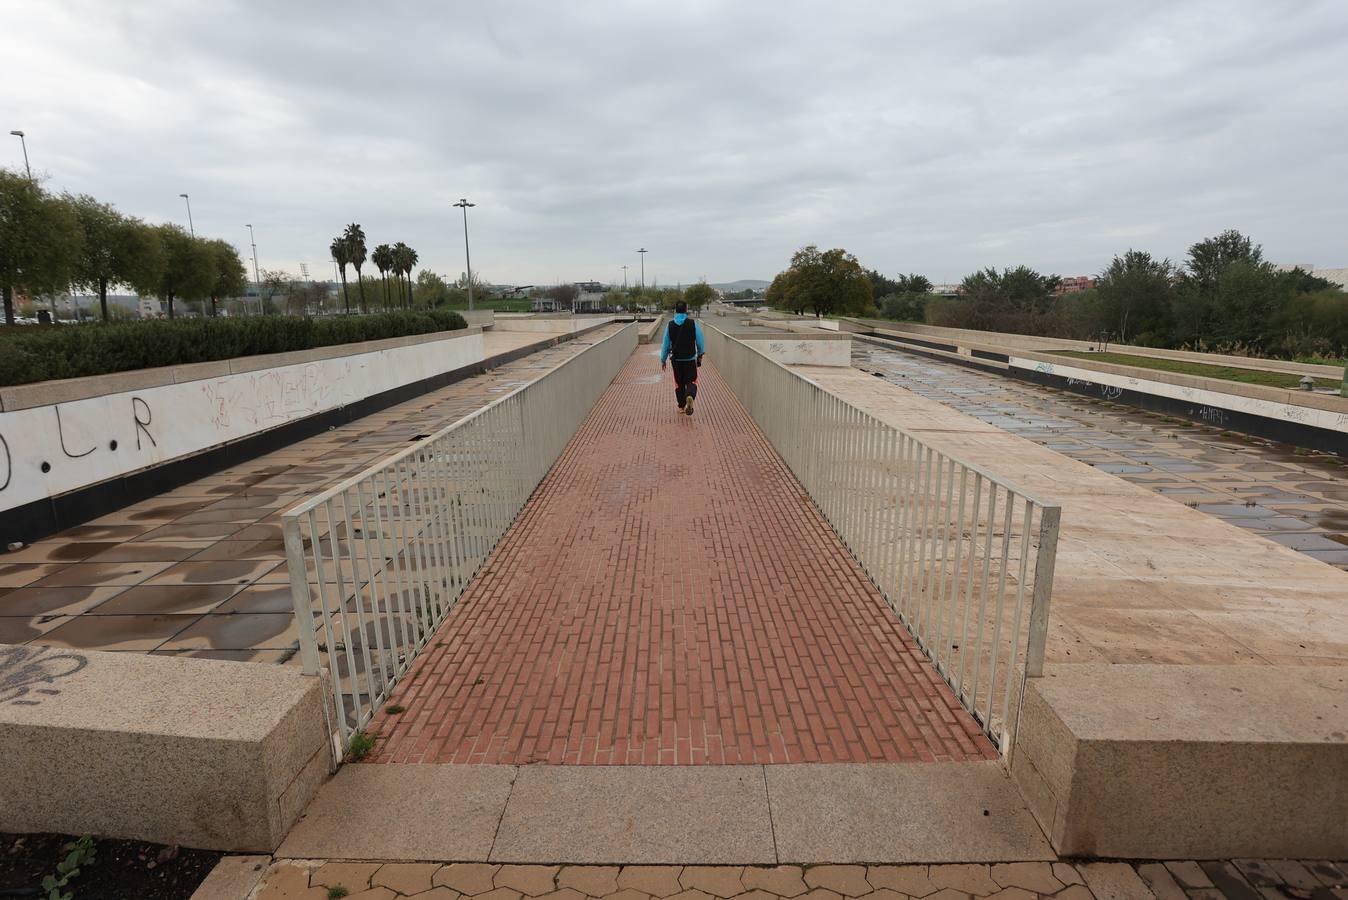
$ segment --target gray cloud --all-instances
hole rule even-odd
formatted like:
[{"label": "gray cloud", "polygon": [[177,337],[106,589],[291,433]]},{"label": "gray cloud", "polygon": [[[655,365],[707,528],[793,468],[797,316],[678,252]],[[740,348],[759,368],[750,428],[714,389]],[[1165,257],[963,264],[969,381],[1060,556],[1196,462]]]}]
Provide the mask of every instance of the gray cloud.
[{"label": "gray cloud", "polygon": [[[616,280],[645,244],[648,274],[664,282],[772,276],[804,242],[846,247],[883,272],[918,271],[943,281],[985,265],[1025,264],[1069,274],[1094,272],[1130,245],[1178,258],[1190,242],[1230,226],[1262,241],[1270,258],[1344,265],[1348,159],[1348,7],[1339,0],[1147,0],[1125,5],[1039,0],[1024,3],[960,0],[943,4],[660,2],[485,3],[135,2],[51,1],[11,5],[0,41],[0,104],[10,127],[27,129],[34,163],[54,188],[89,192],[151,220],[181,220],[179,192],[191,192],[198,231],[246,244],[245,222],[256,225],[262,266],[328,272],[326,245],[347,221],[361,221],[372,242],[406,240],[438,272],[461,270],[461,220],[449,204],[464,194],[480,204],[470,213],[475,263],[498,281]],[[0,153],[0,165],[21,165],[17,144]]]}]

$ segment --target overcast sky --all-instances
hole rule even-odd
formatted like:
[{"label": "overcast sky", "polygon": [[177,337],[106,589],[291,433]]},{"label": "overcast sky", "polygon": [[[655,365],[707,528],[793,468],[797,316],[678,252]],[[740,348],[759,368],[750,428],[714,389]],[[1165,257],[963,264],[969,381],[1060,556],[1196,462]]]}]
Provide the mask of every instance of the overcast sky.
[{"label": "overcast sky", "polygon": [[265,2],[0,0],[0,166],[22,168],[21,148],[9,129],[26,129],[32,166],[56,190],[88,192],[148,221],[187,221],[179,193],[190,193],[197,233],[231,240],[248,256],[246,222],[255,225],[261,267],[332,274],[327,245],[348,221],[363,224],[370,245],[404,239],[434,270],[456,276],[463,268],[463,223],[452,201],[468,196],[474,268],[496,282],[621,281],[623,263],[637,279],[637,247],[647,246],[647,282],[771,278],[801,244],[846,247],[870,267],[951,281],[981,266],[1025,264],[1060,274],[1092,274],[1129,246],[1180,259],[1191,242],[1231,226],[1247,232],[1277,261],[1348,266],[1348,0],[1169,0],[898,3],[666,0],[655,2]]}]

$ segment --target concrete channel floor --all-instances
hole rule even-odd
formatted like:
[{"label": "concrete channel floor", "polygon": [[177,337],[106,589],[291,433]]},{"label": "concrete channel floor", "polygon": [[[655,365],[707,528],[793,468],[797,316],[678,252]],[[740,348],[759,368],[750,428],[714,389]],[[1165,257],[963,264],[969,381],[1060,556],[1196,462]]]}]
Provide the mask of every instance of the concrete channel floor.
[{"label": "concrete channel floor", "polygon": [[1348,571],[1348,464],[1326,454],[1296,453],[1292,448],[1092,398],[1087,398],[907,352],[880,347],[857,338],[852,345],[854,366],[985,422],[1260,535],[1323,562]]},{"label": "concrete channel floor", "polygon": [[294,656],[297,640],[280,529],[280,513],[306,495],[362,469],[419,435],[434,432],[583,351],[619,326],[607,326],[553,346],[558,335],[487,332],[484,336],[488,359],[534,347],[537,351],[493,369],[157,496],[0,557],[0,644],[39,643],[62,647],[184,655],[250,662],[286,662]]},{"label": "concrete channel floor", "polygon": [[369,729],[378,741],[372,760],[383,762],[624,765],[967,760],[994,759],[995,750],[929,663],[709,362],[702,370],[702,391],[692,418],[677,412],[669,374],[660,373],[656,349],[643,346],[634,353],[389,702],[403,712],[379,714]]}]

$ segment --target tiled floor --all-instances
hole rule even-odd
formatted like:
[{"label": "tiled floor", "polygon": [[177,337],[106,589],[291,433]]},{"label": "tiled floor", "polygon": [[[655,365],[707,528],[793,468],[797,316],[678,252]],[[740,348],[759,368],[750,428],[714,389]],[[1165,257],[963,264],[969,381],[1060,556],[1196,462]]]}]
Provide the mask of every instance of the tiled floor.
[{"label": "tiled floor", "polygon": [[655,350],[642,347],[632,356],[490,560],[390,701],[405,711],[375,719],[376,760],[390,762],[661,764],[946,760],[994,757],[992,749],[709,364],[702,369],[702,392],[695,417],[677,414],[668,374],[661,375]]},{"label": "tiled floor", "polygon": [[[363,468],[417,436],[434,431],[566,360],[614,330],[609,327],[534,353],[516,361],[221,472],[0,557],[0,643],[39,642],[56,646],[178,654],[260,662],[283,662],[293,657],[296,637],[279,522],[281,512],[304,496]],[[506,335],[489,354],[519,348],[520,335]]]},{"label": "tiled floor", "polygon": [[1329,455],[1296,452],[1292,448],[1111,403],[1093,400],[942,361],[853,341],[853,365],[966,414],[1247,529],[1334,566],[1348,570],[1348,464]]},{"label": "tiled floor", "polygon": [[[1068,900],[1251,900],[1286,898],[1338,900],[1348,895],[1348,878],[1343,865],[1325,861],[1258,860],[1146,863],[1035,862],[988,864],[920,865],[649,866],[523,865],[293,861],[275,862],[266,873],[256,900],[321,900],[340,895],[352,900],[392,900],[401,896],[426,900],[522,900],[527,897],[551,900],[657,900],[777,900],[782,897],[803,900],[903,900],[909,898],[1026,900],[1050,896]],[[267,858],[250,857],[222,863],[222,875],[262,866]]]}]

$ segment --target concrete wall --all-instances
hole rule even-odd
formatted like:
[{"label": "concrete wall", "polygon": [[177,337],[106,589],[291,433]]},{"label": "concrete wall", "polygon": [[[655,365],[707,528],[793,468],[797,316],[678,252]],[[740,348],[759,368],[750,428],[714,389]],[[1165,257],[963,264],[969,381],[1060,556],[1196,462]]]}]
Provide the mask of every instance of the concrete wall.
[{"label": "concrete wall", "polygon": [[5,406],[0,415],[0,512],[185,457],[389,390],[483,361],[486,352],[480,328],[465,331],[223,361],[21,386],[0,392]]},{"label": "concrete wall", "polygon": [[738,338],[744,343],[784,365],[837,366],[851,366],[851,336],[822,334],[814,335],[787,335],[772,337],[761,337],[756,334]]},{"label": "concrete wall", "polygon": [[474,326],[489,329],[493,327],[495,319],[495,310],[485,309],[487,310],[459,310],[460,314],[469,326]]},{"label": "concrete wall", "polygon": [[612,315],[570,315],[550,318],[546,317],[513,318],[497,317],[492,330],[501,331],[541,333],[576,333],[615,319]]},{"label": "concrete wall", "polygon": [[0,778],[0,831],[80,833],[222,850],[272,852],[335,765],[325,721],[323,681],[290,668],[147,655],[0,645],[0,757],[5,760],[6,777]]}]

